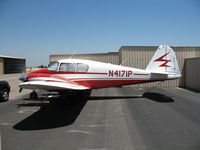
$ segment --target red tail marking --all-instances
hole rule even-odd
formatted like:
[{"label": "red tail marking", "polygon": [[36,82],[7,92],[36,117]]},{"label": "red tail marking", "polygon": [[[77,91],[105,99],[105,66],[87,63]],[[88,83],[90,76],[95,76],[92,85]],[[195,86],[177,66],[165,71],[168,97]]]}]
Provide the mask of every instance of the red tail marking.
[{"label": "red tail marking", "polygon": [[156,61],[163,61],[165,62],[158,67],[172,67],[166,64],[170,62],[171,62],[171,58],[170,60],[162,59],[169,54],[169,52],[167,53],[155,60],[154,59],[154,63]]}]

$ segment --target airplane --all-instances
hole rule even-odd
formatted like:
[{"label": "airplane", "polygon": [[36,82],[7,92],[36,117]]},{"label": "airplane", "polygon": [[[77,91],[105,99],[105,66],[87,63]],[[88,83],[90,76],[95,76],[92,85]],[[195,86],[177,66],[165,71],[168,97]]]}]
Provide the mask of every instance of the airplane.
[{"label": "airplane", "polygon": [[143,83],[176,79],[180,78],[181,74],[179,68],[175,53],[171,47],[167,45],[160,45],[154,55],[145,69],[140,69],[107,63],[100,62],[88,60],[76,59],[65,59],[56,61],[49,64],[48,68],[34,71],[22,76],[19,79],[24,83],[19,84],[20,92],[24,89],[30,89],[34,91],[30,93],[30,99],[37,99],[38,97],[36,90],[44,90],[50,92],[56,92],[61,95],[64,94],[74,95],[78,95],[84,97],[89,97],[92,89],[105,88],[126,85]]}]

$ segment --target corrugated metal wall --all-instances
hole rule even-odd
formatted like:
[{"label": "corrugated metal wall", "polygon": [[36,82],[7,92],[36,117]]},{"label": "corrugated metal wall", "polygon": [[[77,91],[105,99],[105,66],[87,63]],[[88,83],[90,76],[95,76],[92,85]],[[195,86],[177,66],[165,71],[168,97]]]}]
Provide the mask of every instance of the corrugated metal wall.
[{"label": "corrugated metal wall", "polygon": [[200,91],[200,58],[189,58],[191,59],[186,59],[186,72],[185,79],[186,79],[185,81],[186,87],[194,90]]},{"label": "corrugated metal wall", "polygon": [[0,57],[0,75],[3,74],[4,74],[4,59]]},{"label": "corrugated metal wall", "polygon": [[[134,67],[136,68],[145,69],[148,64],[150,60],[153,56],[158,47],[150,46],[124,46],[120,48],[120,54],[119,52],[120,57],[120,61],[127,59],[127,61],[122,64],[125,66]],[[182,72],[182,78],[177,80],[173,80],[165,81],[158,86],[164,87],[168,87],[185,86],[185,62],[184,62],[186,58],[200,57],[200,48],[198,47],[172,47],[176,54],[180,69]],[[150,87],[154,86],[158,84],[158,82],[153,82],[155,83],[147,83],[135,85],[131,85],[127,87]]]},{"label": "corrugated metal wall", "polygon": [[20,73],[25,72],[25,70],[26,64],[25,59],[18,59],[8,58],[4,58],[4,72],[5,74],[14,73]]},{"label": "corrugated metal wall", "polygon": [[[110,53],[92,54],[79,54],[71,55],[73,54],[57,55],[51,55],[50,58],[50,62],[56,61],[62,59],[70,58],[72,56],[72,58],[85,59],[98,61],[115,64],[121,64],[121,62],[123,66],[127,66],[136,68],[145,69],[148,64],[153,56],[158,47],[159,46],[122,46],[119,51],[119,53],[117,52]],[[187,58],[200,57],[200,47],[172,47],[174,50],[176,54],[180,69],[182,72],[182,78],[177,80],[173,80],[165,81],[158,86],[162,87],[168,87],[185,86],[185,73],[186,75],[185,60]],[[158,84],[158,82],[153,82],[155,83],[147,83],[135,85],[131,85],[127,87],[152,87]]]},{"label": "corrugated metal wall", "polygon": [[67,59],[71,57],[71,58],[76,59],[84,59],[98,61],[108,63],[117,64],[118,66],[119,62],[119,56],[118,52],[112,52],[110,53],[101,53],[97,54],[99,53],[95,54],[76,54],[72,56],[72,54],[58,55],[50,55],[50,62],[56,61],[62,59]]}]

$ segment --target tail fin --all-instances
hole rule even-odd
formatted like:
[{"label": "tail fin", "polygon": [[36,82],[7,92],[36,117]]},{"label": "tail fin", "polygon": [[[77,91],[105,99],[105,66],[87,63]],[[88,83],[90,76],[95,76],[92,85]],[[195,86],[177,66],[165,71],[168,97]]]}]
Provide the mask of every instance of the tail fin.
[{"label": "tail fin", "polygon": [[147,70],[153,73],[159,73],[170,74],[179,75],[180,77],[180,72],[178,64],[175,53],[174,52],[172,48],[167,45],[160,45],[159,47],[152,58],[146,69]]}]

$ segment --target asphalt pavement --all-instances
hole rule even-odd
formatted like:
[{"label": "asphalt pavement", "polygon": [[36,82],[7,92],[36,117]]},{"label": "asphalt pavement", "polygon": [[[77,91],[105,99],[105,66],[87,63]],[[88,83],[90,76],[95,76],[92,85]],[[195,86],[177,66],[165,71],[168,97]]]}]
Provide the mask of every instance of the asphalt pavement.
[{"label": "asphalt pavement", "polygon": [[[51,98],[51,100],[45,100],[43,96],[38,100],[29,100],[29,91],[24,90],[21,94],[18,91],[18,84],[21,82],[16,79],[21,75],[17,74],[8,76],[0,76],[2,79],[6,80],[10,83],[12,88],[9,102],[0,103],[0,150],[69,150],[157,150],[200,150],[200,94],[180,88],[156,88],[149,92],[148,89],[120,88],[113,88],[93,90],[90,98],[86,101],[78,101],[73,104],[67,104],[59,103],[60,98]],[[146,93],[142,96],[138,96],[144,93]]]}]

